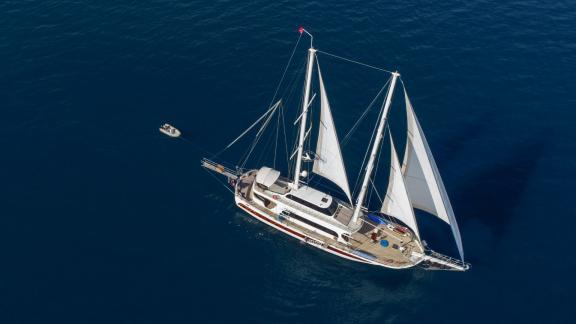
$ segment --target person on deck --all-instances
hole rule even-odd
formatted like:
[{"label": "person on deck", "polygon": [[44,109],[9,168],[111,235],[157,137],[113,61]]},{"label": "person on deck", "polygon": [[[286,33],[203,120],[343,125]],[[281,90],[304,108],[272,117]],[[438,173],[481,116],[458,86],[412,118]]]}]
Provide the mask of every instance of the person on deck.
[{"label": "person on deck", "polygon": [[373,242],[373,243],[377,243],[378,241],[378,233],[377,229],[374,229],[371,234],[371,238]]}]

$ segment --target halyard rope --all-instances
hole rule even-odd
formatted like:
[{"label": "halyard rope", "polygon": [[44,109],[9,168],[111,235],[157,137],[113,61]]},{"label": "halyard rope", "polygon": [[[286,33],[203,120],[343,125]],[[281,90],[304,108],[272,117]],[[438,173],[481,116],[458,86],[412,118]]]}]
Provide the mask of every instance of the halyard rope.
[{"label": "halyard rope", "polygon": [[385,69],[374,66],[364,63],[350,59],[343,57],[330,53],[318,50],[317,49],[317,53],[320,53],[336,58],[353,63],[361,65],[366,67],[385,72],[389,73],[393,73],[394,72]]}]

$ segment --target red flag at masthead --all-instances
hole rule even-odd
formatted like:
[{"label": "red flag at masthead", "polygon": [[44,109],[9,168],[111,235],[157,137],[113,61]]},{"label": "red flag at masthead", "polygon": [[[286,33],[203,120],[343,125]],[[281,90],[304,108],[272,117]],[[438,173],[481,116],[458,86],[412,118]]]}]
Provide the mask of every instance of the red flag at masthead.
[{"label": "red flag at masthead", "polygon": [[305,31],[304,30],[303,26],[299,26],[298,32],[301,34]]}]

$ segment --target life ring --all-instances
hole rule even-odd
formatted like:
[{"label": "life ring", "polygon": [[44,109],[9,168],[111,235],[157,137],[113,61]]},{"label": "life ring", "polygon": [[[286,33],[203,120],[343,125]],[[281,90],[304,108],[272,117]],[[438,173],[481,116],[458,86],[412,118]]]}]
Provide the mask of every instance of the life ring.
[{"label": "life ring", "polygon": [[276,200],[277,200],[280,198],[276,195],[272,195],[272,198]]}]

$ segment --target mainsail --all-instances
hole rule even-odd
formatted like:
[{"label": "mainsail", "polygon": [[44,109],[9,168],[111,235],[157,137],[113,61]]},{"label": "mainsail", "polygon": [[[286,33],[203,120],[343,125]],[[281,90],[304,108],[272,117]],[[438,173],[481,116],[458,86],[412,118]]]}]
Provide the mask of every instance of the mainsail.
[{"label": "mainsail", "polygon": [[319,66],[318,67],[318,75],[320,87],[321,106],[321,110],[319,131],[316,149],[316,158],[314,162],[312,171],[317,174],[333,182],[341,188],[349,199],[350,203],[352,203],[351,195],[339,143],[330,107]]},{"label": "mainsail", "polygon": [[464,258],[462,243],[460,234],[452,208],[442,180],[427,142],[420,125],[417,119],[405,89],[404,90],[407,114],[408,134],[407,144],[402,169],[405,180],[406,186],[412,206],[430,213],[441,219],[450,225],[459,251],[460,257]]},{"label": "mainsail", "polygon": [[399,219],[415,232],[416,236],[419,237],[419,232],[414,213],[409,198],[398,158],[392,138],[390,133],[391,155],[390,173],[388,186],[385,198],[381,208],[381,212]]}]

